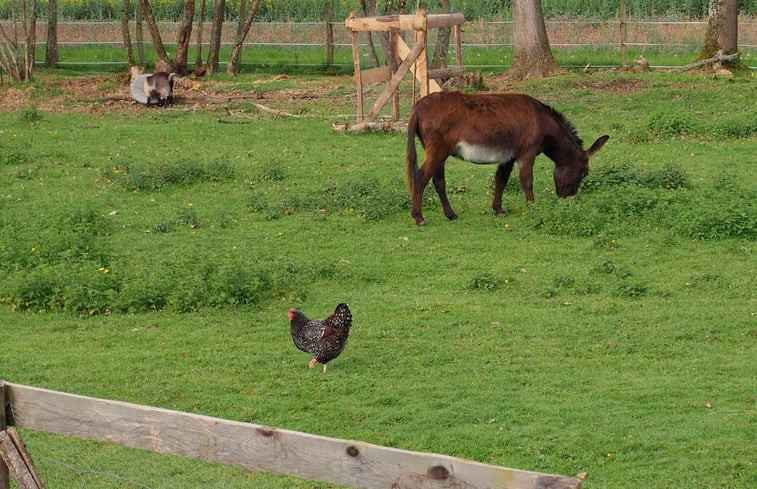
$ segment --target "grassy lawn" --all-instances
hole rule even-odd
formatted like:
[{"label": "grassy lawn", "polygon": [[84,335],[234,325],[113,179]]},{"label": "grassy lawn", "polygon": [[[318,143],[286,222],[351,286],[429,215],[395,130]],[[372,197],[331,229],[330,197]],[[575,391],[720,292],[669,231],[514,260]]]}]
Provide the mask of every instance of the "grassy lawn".
[{"label": "grassy lawn", "polygon": [[[494,168],[450,160],[446,172],[450,201],[460,220],[448,223],[441,212],[436,194],[427,188],[424,209],[427,226],[416,227],[410,214],[403,178],[405,133],[340,134],[330,124],[355,117],[350,77],[219,77],[219,90],[259,91],[265,103],[300,117],[273,117],[247,103],[163,109],[118,106],[66,113],[43,109],[45,99],[58,93],[43,79],[31,86],[33,103],[15,112],[0,112],[0,377],[6,381],[421,451],[443,453],[498,465],[574,476],[585,471],[584,488],[747,488],[757,486],[757,104],[754,77],[741,75],[731,82],[698,75],[575,74],[511,87],[547,101],[571,119],[585,141],[610,133],[610,140],[591,162],[591,173],[574,200],[560,200],[554,194],[552,161],[540,156],[535,167],[535,203],[526,206],[516,178],[505,191],[505,216],[496,218],[490,209]],[[329,487],[328,485],[33,432],[21,433],[50,488]],[[338,302],[349,302],[355,319],[347,350],[324,373],[306,368],[309,357],[292,346],[286,312],[296,306],[311,317],[326,317]],[[275,106],[264,96],[290,90],[300,96],[277,97]]]}]

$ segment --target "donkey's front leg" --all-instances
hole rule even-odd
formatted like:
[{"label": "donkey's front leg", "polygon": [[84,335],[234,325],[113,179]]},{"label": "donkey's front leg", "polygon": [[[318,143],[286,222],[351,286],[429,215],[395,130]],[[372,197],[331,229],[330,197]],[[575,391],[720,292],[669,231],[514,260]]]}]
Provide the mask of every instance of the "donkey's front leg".
[{"label": "donkey's front leg", "polygon": [[511,159],[511,160],[498,166],[495,176],[495,183],[494,196],[492,204],[492,207],[498,216],[503,214],[502,203],[502,197],[503,191],[509,180],[513,167],[515,159]]},{"label": "donkey's front leg", "polygon": [[525,195],[526,202],[534,202],[533,185],[533,169],[535,156],[529,156],[531,157],[520,158],[518,161],[520,183]]}]

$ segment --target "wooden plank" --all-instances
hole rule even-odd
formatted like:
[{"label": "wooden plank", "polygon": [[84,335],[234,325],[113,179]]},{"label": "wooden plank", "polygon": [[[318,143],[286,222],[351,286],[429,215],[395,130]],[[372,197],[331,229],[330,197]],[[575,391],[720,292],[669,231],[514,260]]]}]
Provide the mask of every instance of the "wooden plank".
[{"label": "wooden plank", "polygon": [[[398,68],[397,38],[398,40],[400,35],[399,30],[391,30],[389,34],[390,42],[389,52],[390,54],[389,64],[391,72],[394,73]],[[400,95],[399,90],[395,90],[392,96],[392,120],[398,120],[400,111]]]},{"label": "wooden plank", "polygon": [[361,77],[363,86],[373,85],[371,84],[386,82],[390,80],[392,75],[391,70],[389,66],[383,66],[385,67],[374,68],[365,70],[361,70]]},{"label": "wooden plank", "polygon": [[260,470],[368,489],[407,489],[461,487],[476,489],[579,489],[582,482],[578,479],[500,467],[444,455],[415,452],[375,445],[363,442],[333,438],[110,400],[105,400],[14,384],[6,384],[14,414],[13,423],[20,427],[177,455],[234,465],[254,470]]},{"label": "wooden plank", "polygon": [[27,450],[25,444],[20,437],[17,431],[12,428],[8,428],[7,432],[18,452],[22,458],[28,472],[33,479],[38,489],[47,489],[40,474],[35,465],[31,456]]},{"label": "wooden plank", "polygon": [[[398,37],[397,46],[397,51],[400,58],[404,60],[410,55],[410,49],[406,43],[402,39]],[[434,80],[429,80],[429,93],[441,91],[440,85]],[[415,67],[411,66],[411,70],[416,78],[420,81],[417,75]]]},{"label": "wooden plank", "polygon": [[20,489],[41,489],[37,484],[27,467],[23,458],[9,435],[7,431],[0,431],[0,456],[5,462],[9,468],[14,480]]},{"label": "wooden plank", "polygon": [[465,86],[464,77],[464,72],[462,56],[462,43],[461,45],[462,30],[461,25],[455,25],[453,29],[454,34],[455,46],[455,59],[456,65],[463,71],[457,78],[458,91],[464,91]]},{"label": "wooden plank", "polygon": [[463,24],[465,20],[464,15],[459,13],[455,14],[429,14],[425,16],[428,19],[424,22],[419,21],[415,14],[390,15],[386,16],[368,17],[357,17],[357,12],[354,16],[350,15],[345,21],[345,26],[348,30],[364,32],[366,31],[377,32],[388,31],[392,29],[407,30],[420,30],[426,28],[450,27]]},{"label": "wooden plank", "polygon": [[363,120],[363,113],[364,109],[362,79],[359,55],[359,32],[352,32],[352,48],[354,72],[354,78],[357,90],[357,121],[359,122]]},{"label": "wooden plank", "polygon": [[[386,86],[384,91],[380,94],[369,113],[362,122],[373,122],[375,118],[388,100],[399,86],[404,76],[416,61],[419,54],[424,48],[423,44],[417,44],[408,52],[407,56],[403,61]],[[400,39],[398,39],[398,46],[402,45],[405,43]]]}]

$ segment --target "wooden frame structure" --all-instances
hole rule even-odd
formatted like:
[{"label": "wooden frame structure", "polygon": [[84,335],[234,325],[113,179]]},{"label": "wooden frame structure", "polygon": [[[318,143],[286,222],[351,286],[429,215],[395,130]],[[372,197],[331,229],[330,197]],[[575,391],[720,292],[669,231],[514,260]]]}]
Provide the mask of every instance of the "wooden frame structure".
[{"label": "wooden frame structure", "polygon": [[[22,469],[11,473],[22,489],[43,489],[43,484],[28,455],[17,454],[15,449],[3,450],[3,444],[14,432],[5,429],[5,423],[22,428],[110,443],[166,454],[170,454],[233,465],[251,470],[259,470],[365,489],[442,489],[456,487],[473,487],[481,489],[581,489],[581,479],[506,468],[444,455],[409,451],[350,440],[346,440],[128,403],[88,397],[0,381],[0,426],[0,459],[12,467],[19,465]],[[0,489],[9,489],[7,468],[0,467],[5,470],[5,479],[0,474]],[[14,445],[24,452],[18,441]]]},{"label": "wooden frame structure", "polygon": [[[434,80],[442,78],[458,78],[458,88],[463,88],[464,68],[462,64],[461,43],[461,29],[465,19],[463,14],[427,14],[425,7],[421,6],[414,15],[396,15],[358,18],[356,10],[345,20],[345,26],[352,35],[352,46],[354,69],[354,75],[357,91],[357,118],[358,126],[373,122],[380,111],[390,98],[392,99],[392,120],[399,120],[399,94],[397,90],[405,74],[409,71],[414,72],[414,81],[418,81],[421,97],[433,92],[441,91],[441,86]],[[454,33],[455,55],[456,67],[429,71],[426,46],[428,28],[451,27]],[[360,32],[389,32],[389,55],[388,66],[364,70],[360,66],[360,55],[358,41]],[[365,118],[363,111],[363,90],[365,86],[385,82],[386,86]],[[400,31],[415,31],[415,43],[411,49],[400,36]]]}]

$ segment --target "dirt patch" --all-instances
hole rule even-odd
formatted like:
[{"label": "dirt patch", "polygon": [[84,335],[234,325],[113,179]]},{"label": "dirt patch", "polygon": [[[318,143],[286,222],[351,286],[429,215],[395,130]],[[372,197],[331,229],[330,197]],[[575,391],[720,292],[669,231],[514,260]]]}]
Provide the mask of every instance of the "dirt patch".
[{"label": "dirt patch", "polygon": [[[130,81],[127,75],[89,75],[62,77],[41,75],[36,76],[34,85],[19,86],[0,85],[0,106],[3,110],[18,111],[33,106],[42,111],[63,113],[76,112],[97,113],[119,111],[129,112],[148,109],[143,105],[134,101],[130,94]],[[346,82],[351,84],[351,78],[336,77],[332,80],[325,78],[317,84],[262,92],[255,89],[243,90],[228,88],[232,84],[228,82],[197,80],[187,78],[176,85],[176,107],[194,110],[201,107],[247,101],[276,106],[281,104],[288,105],[295,101],[300,104],[319,104],[333,97]],[[290,82],[286,76],[278,75],[262,79],[260,83],[275,82]],[[291,82],[295,86],[300,82]]]},{"label": "dirt patch", "polygon": [[[186,78],[179,81],[175,90],[177,102],[172,109],[193,110],[210,109],[237,103],[249,103],[294,114],[327,112],[333,115],[338,112],[351,119],[354,112],[355,96],[352,76],[326,76],[316,79],[272,75],[253,80],[248,78],[226,81]],[[131,98],[129,77],[125,74],[65,76],[44,73],[37,76],[33,85],[0,85],[0,109],[10,111],[19,111],[32,106],[45,112],[62,113],[80,112],[91,113],[133,112],[153,109],[136,102]],[[588,75],[577,79],[565,80],[566,87],[587,89],[592,92],[634,93],[649,89],[644,80],[627,77],[608,78]],[[499,93],[524,91],[522,84],[511,80],[501,74],[483,76],[484,91]],[[259,88],[278,84],[280,88],[257,89]],[[371,94],[368,99],[377,98],[378,94]],[[370,89],[381,91],[381,86]],[[403,94],[408,101],[411,95]]]},{"label": "dirt patch", "polygon": [[594,79],[588,78],[569,83],[567,86],[571,88],[580,88],[588,90],[593,93],[611,92],[616,94],[621,93],[629,94],[636,93],[648,90],[648,85],[642,80],[638,79],[622,78],[610,80],[602,79]]}]

